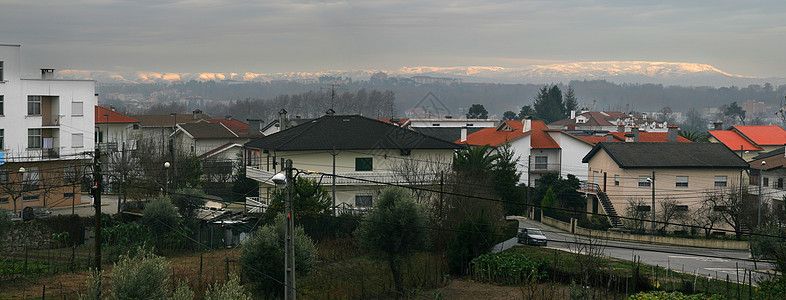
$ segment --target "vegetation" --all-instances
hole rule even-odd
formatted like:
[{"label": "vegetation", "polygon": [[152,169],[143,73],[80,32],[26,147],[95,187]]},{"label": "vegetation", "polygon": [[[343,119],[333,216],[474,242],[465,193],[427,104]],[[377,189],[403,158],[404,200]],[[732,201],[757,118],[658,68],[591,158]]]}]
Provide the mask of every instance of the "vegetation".
[{"label": "vegetation", "polygon": [[470,262],[470,276],[474,280],[491,283],[498,283],[508,285],[532,284],[543,278],[546,274],[542,261],[533,260],[526,256],[519,253],[504,252],[497,254],[489,253],[481,255]]},{"label": "vegetation", "polygon": [[[240,259],[243,275],[247,279],[251,289],[257,297],[279,297],[283,295],[284,269],[284,261],[285,253],[284,248],[286,225],[285,215],[278,215],[272,225],[268,225],[258,228],[256,236],[245,242]],[[297,227],[294,231],[295,270],[301,276],[308,274],[311,270],[315,263],[315,247],[313,242],[304,232],[303,227]]]},{"label": "vegetation", "polygon": [[142,219],[142,223],[149,227],[153,236],[162,236],[167,233],[172,232],[174,228],[177,228],[180,221],[177,209],[171,201],[169,197],[163,196],[159,196],[148,203],[144,211]]},{"label": "vegetation", "polygon": [[487,119],[488,117],[488,112],[482,104],[473,104],[468,110],[466,117],[469,119]]},{"label": "vegetation", "polygon": [[403,263],[407,262],[413,253],[424,250],[428,247],[429,243],[426,215],[424,209],[413,201],[407,189],[397,188],[387,188],[383,190],[373,210],[364,217],[355,234],[361,247],[372,250],[388,263],[397,290],[400,295],[405,295],[401,268]]},{"label": "vegetation", "polygon": [[120,261],[115,264],[112,270],[112,276],[110,280],[111,290],[110,295],[112,299],[166,299],[169,294],[170,271],[169,268],[170,265],[165,258],[157,256],[144,250],[140,250],[134,255],[121,257]]},{"label": "vegetation", "polygon": [[[305,217],[313,217],[322,214],[331,213],[330,208],[332,204],[332,199],[328,191],[315,180],[306,178],[297,178],[296,182],[293,188],[292,198],[293,208],[295,214],[296,222]],[[276,190],[273,194],[270,207],[265,212],[268,217],[271,218],[284,212],[286,199],[286,189],[281,188]]]},{"label": "vegetation", "polygon": [[198,209],[202,208],[206,202],[204,191],[196,188],[188,187],[180,188],[171,193],[170,197],[172,204],[176,207],[178,212],[186,226],[190,227],[194,227],[198,226],[199,219],[197,217]]},{"label": "vegetation", "polygon": [[217,284],[215,283],[210,286],[205,295],[205,300],[251,300],[253,299],[250,294],[246,292],[244,287],[241,285],[239,277],[235,274],[231,274],[230,279],[222,285]]}]

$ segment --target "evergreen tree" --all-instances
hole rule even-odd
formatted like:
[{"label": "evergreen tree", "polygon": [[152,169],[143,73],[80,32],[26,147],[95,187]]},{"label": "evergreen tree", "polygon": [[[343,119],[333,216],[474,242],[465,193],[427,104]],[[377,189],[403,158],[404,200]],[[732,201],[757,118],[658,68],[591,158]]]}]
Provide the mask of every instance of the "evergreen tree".
[{"label": "evergreen tree", "polygon": [[550,123],[565,118],[567,115],[567,110],[563,100],[561,91],[556,85],[549,88],[545,86],[541,89],[536,97],[533,105],[537,118],[542,120],[546,123]]},{"label": "evergreen tree", "polygon": [[515,120],[517,119],[517,115],[515,112],[511,111],[505,111],[503,114],[503,120]]},{"label": "evergreen tree", "polygon": [[576,111],[578,108],[578,102],[575,95],[573,87],[569,86],[567,91],[564,94],[564,101],[566,110],[569,114],[570,111]]},{"label": "evergreen tree", "polygon": [[468,119],[484,119],[488,118],[488,112],[484,107],[482,104],[473,104],[469,109],[466,115]]},{"label": "evergreen tree", "polygon": [[535,117],[535,110],[530,105],[526,105],[522,107],[517,118],[519,120],[526,118],[524,117],[528,117],[532,118]]}]

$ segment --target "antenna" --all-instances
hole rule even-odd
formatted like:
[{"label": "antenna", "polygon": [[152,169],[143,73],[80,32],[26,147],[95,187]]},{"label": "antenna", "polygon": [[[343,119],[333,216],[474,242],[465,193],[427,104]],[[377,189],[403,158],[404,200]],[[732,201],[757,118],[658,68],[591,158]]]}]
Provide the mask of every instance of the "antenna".
[{"label": "antenna", "polygon": [[[335,112],[334,109],[335,92],[335,88],[341,86],[337,84],[332,84],[330,85],[331,95],[331,99],[330,110]],[[320,88],[320,90],[324,89],[328,89],[326,88]]]}]

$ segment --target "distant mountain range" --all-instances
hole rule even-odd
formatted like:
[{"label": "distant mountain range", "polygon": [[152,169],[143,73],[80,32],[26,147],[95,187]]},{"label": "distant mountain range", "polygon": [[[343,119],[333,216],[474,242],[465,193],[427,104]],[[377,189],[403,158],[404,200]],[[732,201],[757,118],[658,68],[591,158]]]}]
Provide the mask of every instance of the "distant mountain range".
[{"label": "distant mountain range", "polygon": [[688,86],[746,86],[750,84],[763,84],[768,82],[774,85],[786,84],[786,78],[767,78],[747,76],[728,73],[706,64],[690,63],[638,61],[607,61],[605,62],[580,62],[511,68],[487,66],[440,67],[421,66],[417,67],[403,67],[397,70],[338,70],[312,73],[306,72],[274,73],[184,73],[130,72],[121,72],[94,70],[59,70],[57,76],[61,78],[72,79],[93,79],[101,83],[160,83],[186,81],[242,81],[265,82],[283,80],[289,80],[305,82],[317,80],[320,76],[349,77],[355,80],[368,80],[374,73],[383,72],[390,77],[403,77],[422,76],[455,78],[468,82],[493,83],[545,83],[568,82],[572,80],[606,80],[618,83],[647,83]]}]

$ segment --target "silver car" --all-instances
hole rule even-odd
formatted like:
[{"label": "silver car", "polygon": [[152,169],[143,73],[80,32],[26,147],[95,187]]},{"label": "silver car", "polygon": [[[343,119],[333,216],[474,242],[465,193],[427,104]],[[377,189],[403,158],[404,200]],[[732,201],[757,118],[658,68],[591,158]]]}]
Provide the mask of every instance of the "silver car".
[{"label": "silver car", "polygon": [[547,238],[541,230],[537,228],[523,228],[519,230],[517,237],[519,243],[523,244],[532,245],[547,246]]}]

